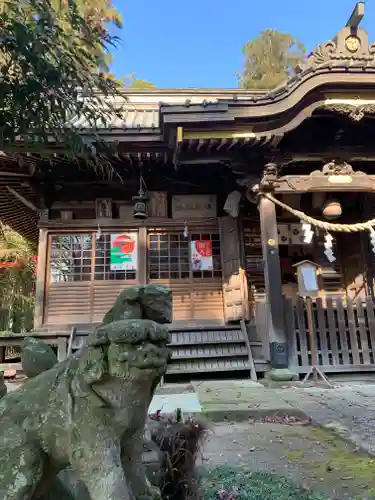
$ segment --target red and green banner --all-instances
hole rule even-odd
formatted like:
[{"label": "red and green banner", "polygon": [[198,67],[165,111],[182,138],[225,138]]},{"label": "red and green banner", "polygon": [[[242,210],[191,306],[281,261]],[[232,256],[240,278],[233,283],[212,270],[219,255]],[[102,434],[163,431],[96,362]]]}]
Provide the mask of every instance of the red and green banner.
[{"label": "red and green banner", "polygon": [[125,233],[121,234],[111,234],[110,261],[110,267],[111,271],[135,271],[137,268],[137,233]]}]

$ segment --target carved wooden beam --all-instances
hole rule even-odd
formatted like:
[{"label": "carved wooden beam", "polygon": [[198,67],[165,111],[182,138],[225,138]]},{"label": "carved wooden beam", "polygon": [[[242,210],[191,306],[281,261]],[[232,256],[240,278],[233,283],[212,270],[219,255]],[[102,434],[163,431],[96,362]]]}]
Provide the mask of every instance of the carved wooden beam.
[{"label": "carved wooden beam", "polygon": [[330,149],[314,152],[307,151],[302,153],[290,151],[281,152],[276,150],[270,150],[265,156],[265,158],[275,161],[281,166],[288,165],[297,162],[326,162],[332,158],[342,158],[349,162],[354,162],[358,161],[363,162],[375,162],[375,148],[369,149],[360,148],[356,149],[348,149],[344,148],[340,148]]},{"label": "carved wooden beam", "polygon": [[345,170],[339,171],[329,170],[329,163],[328,168],[324,167],[323,171],[315,171],[308,175],[289,175],[278,178],[274,185],[274,192],[279,194],[317,192],[375,192],[375,175],[369,175],[360,171]]},{"label": "carved wooden beam", "polygon": [[375,192],[375,175],[364,176],[363,180],[358,179],[347,183],[343,183],[336,180],[334,184],[327,179],[313,179],[308,176],[289,176],[281,177],[275,186],[274,192],[281,194],[292,194],[312,192]]}]

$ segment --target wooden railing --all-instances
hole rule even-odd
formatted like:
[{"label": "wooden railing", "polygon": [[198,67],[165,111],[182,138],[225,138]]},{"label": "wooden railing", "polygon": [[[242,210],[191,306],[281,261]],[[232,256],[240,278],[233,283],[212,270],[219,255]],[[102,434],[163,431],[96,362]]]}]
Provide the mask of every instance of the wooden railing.
[{"label": "wooden railing", "polygon": [[[364,301],[360,300],[353,302],[338,298],[334,299],[327,298],[324,304],[322,299],[317,299],[313,306],[313,314],[314,334],[316,339],[318,352],[318,364],[327,372],[343,372],[370,371],[375,370],[374,358],[375,354],[375,304],[372,298],[368,298]],[[310,337],[307,325],[306,308],[302,300],[298,300],[294,306],[290,299],[285,299],[285,320],[288,337],[290,364],[298,372],[305,373],[311,364]]]},{"label": "wooden railing", "polygon": [[[327,298],[323,300],[318,298],[313,305],[313,323],[318,353],[318,363],[325,372],[354,372],[375,371],[375,302],[371,297],[364,300],[351,301],[340,298]],[[310,333],[308,329],[306,308],[303,300],[299,299],[293,303],[291,299],[285,298],[285,325],[288,338],[288,351],[290,368],[299,373],[306,373],[311,365]],[[269,341],[269,305],[265,302],[257,304],[255,317],[258,334],[266,347]]]}]

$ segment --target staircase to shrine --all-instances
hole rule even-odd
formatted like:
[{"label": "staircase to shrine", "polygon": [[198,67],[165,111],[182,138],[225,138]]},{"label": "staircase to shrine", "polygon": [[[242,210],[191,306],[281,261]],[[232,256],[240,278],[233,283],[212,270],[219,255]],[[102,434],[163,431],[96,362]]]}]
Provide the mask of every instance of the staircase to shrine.
[{"label": "staircase to shrine", "polygon": [[[268,362],[264,353],[265,349],[257,334],[255,326],[242,323],[231,325],[200,326],[179,328],[175,326],[170,327],[172,358],[166,376],[172,376],[177,379],[183,376],[218,375],[224,378],[226,374],[239,374],[250,377],[255,380],[258,374],[265,372],[268,367]],[[75,352],[83,346],[91,329],[95,325],[70,325],[64,328],[55,328],[51,326],[34,332],[30,335],[40,338],[56,348],[59,360],[63,360],[71,352]],[[2,335],[0,339],[0,347],[21,346],[24,339],[24,335]],[[0,369],[6,373],[20,372],[22,368],[20,362],[11,363],[4,359]]]}]

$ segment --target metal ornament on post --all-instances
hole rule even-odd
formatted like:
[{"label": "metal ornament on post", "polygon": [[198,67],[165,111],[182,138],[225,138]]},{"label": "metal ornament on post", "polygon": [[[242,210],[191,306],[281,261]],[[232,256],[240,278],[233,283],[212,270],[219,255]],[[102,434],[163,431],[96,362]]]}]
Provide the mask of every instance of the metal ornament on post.
[{"label": "metal ornament on post", "polygon": [[307,319],[310,343],[311,359],[311,366],[302,382],[304,385],[312,375],[316,385],[320,377],[327,386],[331,388],[333,387],[318,365],[318,358],[316,337],[314,332],[313,311],[313,303],[312,298],[317,297],[319,293],[318,272],[320,270],[320,266],[313,262],[305,260],[293,265],[297,270],[298,293],[300,297],[304,299],[307,315]]},{"label": "metal ornament on post", "polygon": [[147,191],[147,187],[141,174],[140,177],[140,185],[138,195],[132,198],[133,204],[133,216],[135,219],[139,219],[143,220],[148,218],[147,204],[148,198]]}]

